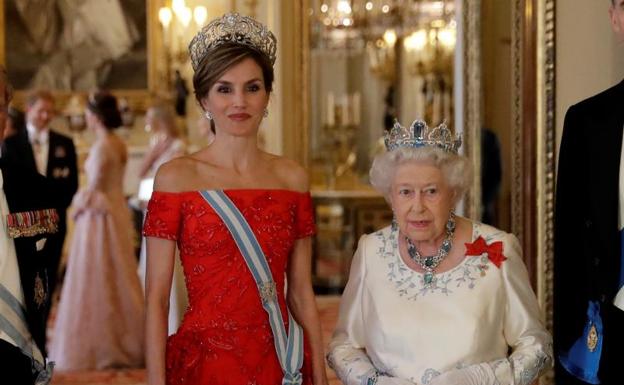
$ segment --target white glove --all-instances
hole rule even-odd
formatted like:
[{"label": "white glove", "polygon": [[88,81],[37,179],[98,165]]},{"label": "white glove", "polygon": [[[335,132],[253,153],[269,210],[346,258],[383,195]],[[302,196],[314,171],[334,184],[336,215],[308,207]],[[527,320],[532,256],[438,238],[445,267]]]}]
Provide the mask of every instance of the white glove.
[{"label": "white glove", "polygon": [[377,378],[376,385],[414,385],[414,383],[408,380],[395,377],[391,377],[382,375]]},{"label": "white glove", "polygon": [[495,385],[497,382],[494,371],[490,365],[486,363],[481,363],[458,369],[453,369],[443,373],[432,379],[429,385]]}]

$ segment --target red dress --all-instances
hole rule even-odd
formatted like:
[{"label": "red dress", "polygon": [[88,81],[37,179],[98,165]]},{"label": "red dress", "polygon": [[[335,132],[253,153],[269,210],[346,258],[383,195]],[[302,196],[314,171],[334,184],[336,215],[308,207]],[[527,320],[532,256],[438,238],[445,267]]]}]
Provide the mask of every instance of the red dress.
[{"label": "red dress", "polygon": [[[283,374],[277,357],[267,313],[263,310],[255,282],[231,235],[219,217],[198,192],[167,193],[155,191],[149,203],[144,228],[144,235],[177,241],[189,296],[189,305],[177,333],[168,338],[166,350],[166,376],[168,385],[188,384],[233,385],[281,385]],[[315,231],[314,218],[310,194],[286,190],[225,190],[226,194],[239,209],[253,230],[266,256],[276,283],[279,305],[288,331],[284,290],[286,268],[295,240],[313,235]],[[305,349],[303,373],[303,384],[311,384],[311,370],[308,350]]]}]

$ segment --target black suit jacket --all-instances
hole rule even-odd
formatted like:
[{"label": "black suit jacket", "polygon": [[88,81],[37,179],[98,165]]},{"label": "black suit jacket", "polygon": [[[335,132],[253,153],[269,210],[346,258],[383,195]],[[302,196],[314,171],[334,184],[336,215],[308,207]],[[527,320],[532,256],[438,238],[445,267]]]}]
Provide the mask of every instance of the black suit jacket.
[{"label": "black suit jacket", "polygon": [[[555,223],[554,300],[554,334],[555,354],[568,349],[581,335],[585,324],[588,300],[600,301],[604,330],[603,351],[598,375],[603,385],[622,384],[621,366],[624,355],[624,312],[613,306],[612,302],[617,292],[620,269],[620,241],[618,231],[618,208],[619,170],[624,121],[624,81],[610,89],[570,107],[566,115],[559,157],[556,198]],[[556,368],[557,385],[579,384],[558,364]]]},{"label": "black suit jacket", "polygon": [[[31,335],[43,354],[45,354],[45,337],[46,317],[50,296],[47,289],[47,283],[46,258],[48,257],[46,248],[37,252],[36,241],[48,237],[47,233],[32,237],[15,238],[14,240],[20,275],[21,283],[23,290],[26,308],[26,318]],[[3,178],[3,187],[10,213],[16,213],[51,208],[57,200],[55,196],[49,193],[50,189],[48,181],[41,175],[26,168],[22,165],[10,162],[5,158],[0,158],[0,168]],[[37,276],[42,281],[45,294],[45,303],[38,303],[35,291]]]},{"label": "black suit jacket", "polygon": [[[72,139],[66,136],[49,130],[49,146],[47,168],[47,178],[50,183],[50,188],[54,189],[59,199],[56,208],[58,208],[63,224],[66,210],[70,205],[78,187],[78,175],[76,151]],[[5,140],[6,156],[12,163],[17,163],[22,164],[24,168],[37,172],[36,163],[31,145],[28,138],[28,134],[26,128],[19,133]]]}]

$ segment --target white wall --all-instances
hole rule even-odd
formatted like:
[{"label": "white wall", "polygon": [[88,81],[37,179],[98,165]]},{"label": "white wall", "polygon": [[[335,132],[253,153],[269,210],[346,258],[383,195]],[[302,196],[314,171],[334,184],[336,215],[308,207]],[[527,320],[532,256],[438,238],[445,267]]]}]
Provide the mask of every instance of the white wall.
[{"label": "white wall", "polygon": [[611,28],[608,13],[610,0],[559,0],[556,5],[556,107],[557,151],[559,147],[565,113],[568,107],[617,83],[624,77],[624,43],[618,42]]}]

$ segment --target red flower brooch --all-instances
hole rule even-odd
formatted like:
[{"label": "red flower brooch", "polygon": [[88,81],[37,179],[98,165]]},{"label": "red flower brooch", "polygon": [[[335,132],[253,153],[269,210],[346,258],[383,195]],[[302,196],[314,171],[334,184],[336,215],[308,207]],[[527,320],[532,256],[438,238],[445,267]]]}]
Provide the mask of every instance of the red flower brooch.
[{"label": "red flower brooch", "polygon": [[503,262],[508,258],[503,254],[503,241],[498,241],[494,242],[488,245],[483,237],[479,236],[473,243],[466,243],[466,256],[478,256],[487,253],[488,259],[495,265],[499,268]]}]

